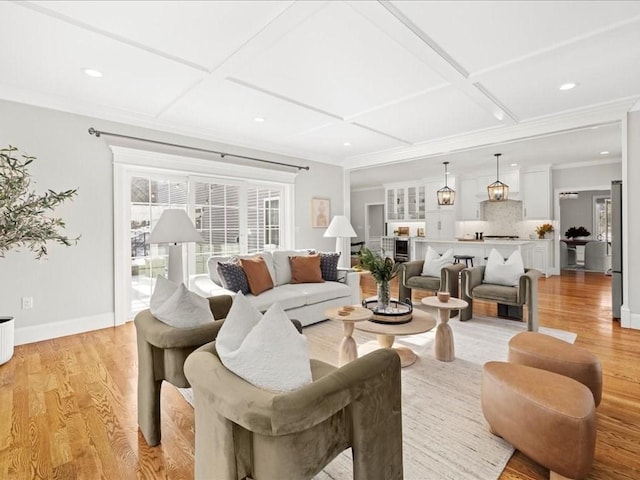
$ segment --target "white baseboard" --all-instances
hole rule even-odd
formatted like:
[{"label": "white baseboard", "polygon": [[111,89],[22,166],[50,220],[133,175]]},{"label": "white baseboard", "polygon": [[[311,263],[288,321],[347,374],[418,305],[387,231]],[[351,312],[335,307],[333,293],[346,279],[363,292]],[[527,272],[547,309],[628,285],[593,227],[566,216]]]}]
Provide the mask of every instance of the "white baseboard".
[{"label": "white baseboard", "polygon": [[634,313],[629,310],[629,308],[624,305],[621,308],[621,317],[620,322],[621,326],[625,328],[640,329],[640,314]]},{"label": "white baseboard", "polygon": [[20,327],[16,324],[15,333],[15,345],[19,345],[86,332],[99,329],[113,327],[115,327],[114,312],[103,314],[66,320],[33,326]]}]

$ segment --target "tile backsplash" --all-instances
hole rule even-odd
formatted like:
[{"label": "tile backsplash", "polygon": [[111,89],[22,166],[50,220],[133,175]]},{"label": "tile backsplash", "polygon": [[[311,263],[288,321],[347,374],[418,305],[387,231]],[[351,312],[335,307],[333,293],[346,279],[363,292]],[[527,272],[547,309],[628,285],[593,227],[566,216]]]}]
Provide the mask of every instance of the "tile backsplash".
[{"label": "tile backsplash", "polygon": [[484,221],[473,221],[457,222],[456,231],[456,236],[462,237],[466,234],[474,235],[477,232],[483,232],[484,235],[511,235],[523,238],[537,237],[535,234],[535,229],[538,225],[551,221],[545,220],[523,220],[523,206],[521,201],[513,200],[509,200],[502,202],[492,202],[486,201],[482,203],[484,215]]}]

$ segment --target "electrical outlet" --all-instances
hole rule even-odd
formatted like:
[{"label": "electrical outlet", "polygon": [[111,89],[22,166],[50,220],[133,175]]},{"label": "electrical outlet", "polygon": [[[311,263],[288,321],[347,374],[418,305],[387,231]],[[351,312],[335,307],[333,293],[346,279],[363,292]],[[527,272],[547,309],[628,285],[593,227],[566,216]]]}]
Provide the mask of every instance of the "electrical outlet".
[{"label": "electrical outlet", "polygon": [[22,309],[32,309],[33,307],[33,297],[22,297]]}]

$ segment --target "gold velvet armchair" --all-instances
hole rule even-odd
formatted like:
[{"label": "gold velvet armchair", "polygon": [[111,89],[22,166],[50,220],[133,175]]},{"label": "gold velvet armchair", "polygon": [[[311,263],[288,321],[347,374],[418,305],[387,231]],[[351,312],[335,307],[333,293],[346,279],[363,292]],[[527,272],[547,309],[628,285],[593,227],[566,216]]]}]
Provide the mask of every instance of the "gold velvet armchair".
[{"label": "gold velvet armchair", "polygon": [[291,392],[275,393],[255,387],[225,368],[219,359],[213,342],[200,348],[189,356],[185,364],[185,372],[194,390],[196,428],[195,457],[195,479],[238,480],[248,477],[257,480],[290,479],[300,480],[311,479],[342,451],[352,447],[354,480],[398,480],[403,478],[402,453],[401,385],[399,356],[392,349],[382,349],[355,360],[339,369],[317,360],[311,360],[313,383]]},{"label": "gold velvet armchair", "polygon": [[[514,318],[526,321],[528,331],[538,331],[538,282],[541,272],[534,269],[525,269],[525,273],[521,275],[517,286],[508,286],[484,283],[485,266],[477,266],[463,269],[461,273],[461,299],[466,300],[469,306],[461,311],[460,320],[465,321],[471,319],[473,315],[473,300],[475,299],[498,303],[498,316]],[[523,318],[522,306],[526,306],[526,318]]]},{"label": "gold velvet armchair", "polygon": [[[183,370],[184,361],[195,349],[215,339],[223,322],[219,320],[194,328],[176,328],[166,324],[155,318],[148,309],[137,314],[134,320],[137,336],[138,366],[138,424],[147,443],[151,446],[159,445],[161,438],[160,403],[161,384],[164,380],[178,387],[185,388],[190,387]],[[209,298],[209,303],[215,319],[225,318],[232,304],[232,296],[222,295]]]},{"label": "gold velvet armchair", "polygon": [[[400,267],[399,274],[399,300],[403,301],[408,298],[412,299],[412,289],[431,291],[431,292],[446,291],[450,293],[452,297],[458,297],[459,289],[459,273],[465,266],[461,264],[449,264],[444,266],[441,270],[440,277],[424,276],[422,275],[424,260],[418,260],[403,263]],[[451,316],[457,315],[457,311],[452,311]]]}]

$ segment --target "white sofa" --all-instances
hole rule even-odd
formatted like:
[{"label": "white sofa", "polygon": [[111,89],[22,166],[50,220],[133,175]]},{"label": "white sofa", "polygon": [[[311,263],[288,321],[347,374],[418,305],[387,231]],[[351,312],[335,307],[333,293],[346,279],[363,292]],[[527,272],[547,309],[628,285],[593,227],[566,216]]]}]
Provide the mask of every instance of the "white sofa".
[{"label": "white sofa", "polygon": [[[259,255],[264,258],[275,287],[256,296],[249,294],[245,295],[257,309],[263,312],[275,302],[279,302],[282,307],[290,318],[300,321],[303,326],[309,325],[327,319],[323,312],[328,308],[360,303],[360,274],[349,270],[338,270],[339,281],[326,281],[322,283],[307,283],[291,284],[291,271],[289,261],[289,256],[308,255],[308,250],[278,250],[271,252],[261,252],[251,255],[240,255],[241,259]],[[228,260],[232,257],[226,257],[210,257],[208,261],[208,274],[197,275],[191,278],[190,289],[202,296],[207,297],[221,295],[236,295],[222,286],[216,268],[218,262]]]}]

